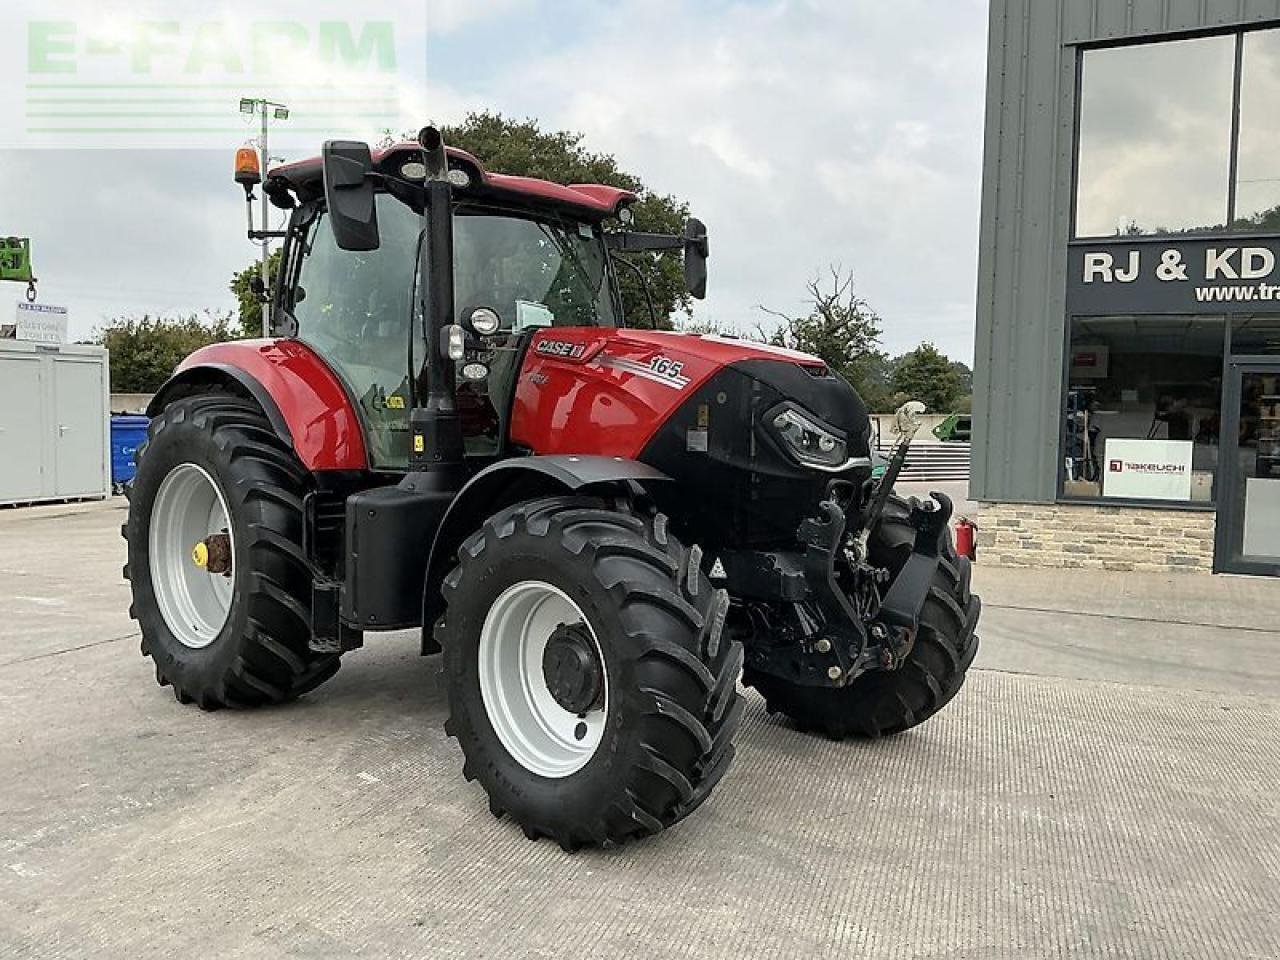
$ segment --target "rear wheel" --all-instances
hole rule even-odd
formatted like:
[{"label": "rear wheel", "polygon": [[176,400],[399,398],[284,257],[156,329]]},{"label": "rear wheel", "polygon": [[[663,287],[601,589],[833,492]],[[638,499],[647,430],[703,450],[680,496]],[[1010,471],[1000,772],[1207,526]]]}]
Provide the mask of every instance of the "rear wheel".
[{"label": "rear wheel", "polygon": [[[743,681],[760,691],[770,712],[780,712],[793,719],[800,728],[834,737],[877,737],[895,734],[923,722],[941,710],[959,691],[979,646],[974,630],[980,611],[980,599],[970,591],[970,561],[956,554],[949,535],[921,616],[915,643],[900,667],[893,671],[875,670],[863,674],[845,688],[827,688],[798,685],[758,671],[748,670]],[[893,496],[869,542],[872,563],[898,574],[911,552],[915,532],[908,522],[910,503]]]},{"label": "rear wheel", "polygon": [[679,821],[702,803],[728,768],[743,707],[737,688],[743,648],[722,633],[728,595],[709,586],[697,548],[684,548],[666,531],[666,517],[644,518],[593,499],[558,497],[518,504],[495,515],[459,549],[460,564],[445,580],[446,613],[435,630],[442,645],[450,715],[445,731],[458,740],[464,754],[464,776],[481,781],[495,815],[510,815],[530,838],[548,836],[565,848],[611,843],[657,832]]},{"label": "rear wheel", "polygon": [[310,573],[302,548],[302,499],[309,488],[309,475],[274,433],[259,409],[252,403],[220,394],[177,401],[151,422],[148,441],[139,452],[137,475],[131,486],[129,518],[122,531],[129,542],[126,575],[133,589],[131,612],[142,632],[142,652],[155,660],[157,682],[172,686],[179,702],[196,702],[204,709],[277,703],[292,699],[319,685],[338,670],[338,655],[310,650]]}]

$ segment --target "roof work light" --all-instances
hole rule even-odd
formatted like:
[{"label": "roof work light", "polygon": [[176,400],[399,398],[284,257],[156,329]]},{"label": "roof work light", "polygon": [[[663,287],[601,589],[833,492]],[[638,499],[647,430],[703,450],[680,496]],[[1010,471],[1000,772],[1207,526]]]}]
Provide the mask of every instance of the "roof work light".
[{"label": "roof work light", "polygon": [[235,180],[248,190],[262,182],[260,161],[256,150],[251,147],[242,147],[236,152],[235,167]]}]

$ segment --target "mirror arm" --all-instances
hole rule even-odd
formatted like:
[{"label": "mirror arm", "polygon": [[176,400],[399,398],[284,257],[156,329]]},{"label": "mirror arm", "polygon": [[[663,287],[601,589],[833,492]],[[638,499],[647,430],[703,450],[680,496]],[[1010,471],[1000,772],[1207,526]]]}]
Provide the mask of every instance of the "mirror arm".
[{"label": "mirror arm", "polygon": [[683,248],[686,242],[683,237],[671,235],[633,232],[610,233],[606,237],[606,243],[612,249],[619,252],[654,251],[678,250]]},{"label": "mirror arm", "polygon": [[[635,264],[623,257],[616,255],[611,255],[612,262],[626,267],[634,272],[638,279],[646,301],[651,323],[651,329],[658,329],[656,311],[647,279],[641,269]],[[624,312],[623,322],[627,319]]]}]

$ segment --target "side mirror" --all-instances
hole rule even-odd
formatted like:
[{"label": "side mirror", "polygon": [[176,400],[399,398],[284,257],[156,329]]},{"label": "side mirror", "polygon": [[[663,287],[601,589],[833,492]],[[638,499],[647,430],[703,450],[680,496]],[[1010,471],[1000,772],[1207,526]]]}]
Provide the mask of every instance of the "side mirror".
[{"label": "side mirror", "polygon": [[697,218],[691,218],[685,223],[684,234],[684,269],[686,289],[695,299],[704,299],[706,295],[707,281],[707,263],[709,256],[709,247],[706,226]]},{"label": "side mirror", "polygon": [[322,151],[324,189],[329,217],[336,244],[341,249],[351,251],[376,251],[380,245],[374,189],[370,176],[373,166],[370,148],[366,143],[346,141],[326,141]]}]

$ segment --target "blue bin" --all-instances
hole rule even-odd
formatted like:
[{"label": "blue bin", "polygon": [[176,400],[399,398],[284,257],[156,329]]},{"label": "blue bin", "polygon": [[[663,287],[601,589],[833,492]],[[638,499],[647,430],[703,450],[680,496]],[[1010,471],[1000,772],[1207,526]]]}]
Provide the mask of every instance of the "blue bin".
[{"label": "blue bin", "polygon": [[146,441],[149,418],[142,415],[112,415],[110,426],[111,448],[111,474],[113,486],[119,488],[133,479],[136,472],[136,460],[137,450]]}]

